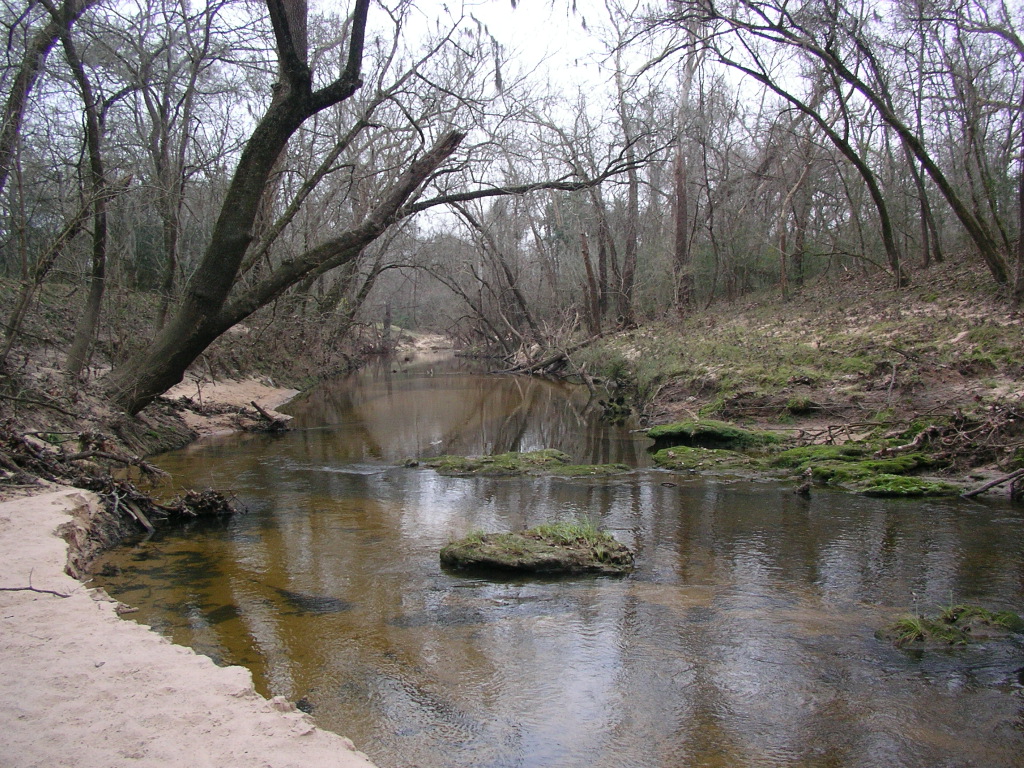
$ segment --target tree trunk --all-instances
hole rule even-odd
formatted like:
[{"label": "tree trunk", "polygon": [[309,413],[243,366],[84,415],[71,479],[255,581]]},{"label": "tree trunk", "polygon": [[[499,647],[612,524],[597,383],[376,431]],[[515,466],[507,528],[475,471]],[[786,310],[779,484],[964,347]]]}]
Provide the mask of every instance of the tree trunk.
[{"label": "tree trunk", "polygon": [[218,336],[276,298],[310,272],[334,268],[353,260],[394,222],[406,214],[409,199],[432,172],[457,149],[465,134],[453,131],[441,138],[434,147],[411,165],[384,196],[380,203],[361,224],[289,261],[282,264],[263,280],[227,300],[226,296],[218,303],[209,302],[202,283],[192,280],[185,296],[185,305],[147,349],[109,375],[105,385],[108,395],[130,413],[137,413],[154,399],[182,379],[187,368]]},{"label": "tree trunk", "polygon": [[357,0],[349,41],[348,62],[340,78],[317,92],[312,91],[312,75],[301,49],[303,27],[294,23],[296,3],[287,0],[267,0],[281,64],[281,78],[274,100],[255,127],[240,156],[203,259],[187,285],[179,309],[150,345],[109,374],[104,387],[115,403],[134,415],[165,390],[180,381],[189,364],[225,329],[219,316],[234,286],[238,271],[252,238],[253,228],[273,167],[292,134],[311,116],[350,97],[361,85],[360,75],[363,44],[369,0]]},{"label": "tree trunk", "polygon": [[682,319],[694,309],[694,292],[695,288],[689,237],[689,205],[685,159],[683,155],[682,142],[677,147],[674,167],[674,184],[675,190],[673,210],[674,228],[673,246],[674,302],[676,314]]},{"label": "tree trunk", "polygon": [[592,336],[601,332],[601,314],[599,288],[591,261],[588,241],[585,232],[580,232],[581,246],[581,256],[584,264],[586,277],[586,293],[587,323]]},{"label": "tree trunk", "polygon": [[85,135],[88,151],[90,187],[93,203],[92,262],[87,299],[65,364],[65,373],[72,379],[79,377],[87,362],[98,324],[105,289],[107,238],[107,203],[106,182],[101,150],[101,125],[97,105],[92,88],[67,28],[60,31],[67,61],[80,88],[85,114]]},{"label": "tree trunk", "polygon": [[1018,185],[1018,237],[1017,241],[1015,273],[1011,299],[1012,308],[1019,311],[1024,303],[1024,172],[1022,170]]}]

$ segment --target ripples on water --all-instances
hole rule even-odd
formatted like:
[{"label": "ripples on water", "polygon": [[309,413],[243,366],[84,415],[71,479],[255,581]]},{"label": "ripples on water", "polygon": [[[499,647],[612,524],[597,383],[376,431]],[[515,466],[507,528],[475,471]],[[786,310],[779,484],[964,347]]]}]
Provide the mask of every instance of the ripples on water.
[{"label": "ripples on water", "polygon": [[[251,513],[123,547],[108,560],[123,571],[103,583],[118,598],[141,609],[134,617],[220,661],[249,666],[261,691],[302,701],[322,726],[345,734],[382,766],[730,766],[1016,766],[1021,764],[1024,650],[1019,642],[914,654],[875,639],[874,630],[904,613],[962,602],[1022,611],[1024,528],[1019,508],[1000,503],[882,501],[819,490],[807,501],[776,483],[712,481],[650,469],[645,438],[601,423],[585,392],[544,381],[479,376],[436,361],[395,372],[383,367],[319,388],[292,405],[297,431],[276,436],[234,436],[202,443],[159,459],[181,485],[232,488]],[[448,574],[438,566],[438,548],[473,529],[508,530],[579,514],[590,516],[638,551],[637,572],[630,577],[557,580],[485,579]],[[641,469],[612,479],[444,478],[429,470],[400,466],[405,457],[528,450],[557,447],[583,463],[624,462]]]}]

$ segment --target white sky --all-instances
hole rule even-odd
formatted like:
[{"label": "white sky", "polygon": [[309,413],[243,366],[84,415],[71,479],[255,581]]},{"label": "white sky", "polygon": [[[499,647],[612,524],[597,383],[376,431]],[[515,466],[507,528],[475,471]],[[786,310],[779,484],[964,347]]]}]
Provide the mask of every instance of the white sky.
[{"label": "white sky", "polygon": [[583,25],[593,29],[602,22],[603,8],[597,0],[576,0],[577,11],[572,13],[572,0],[517,0],[517,7],[513,10],[511,0],[466,0],[464,6],[466,15],[478,19],[505,48],[510,59],[515,58],[523,70],[530,70],[544,61],[553,81],[569,85],[604,80],[595,53],[598,49],[598,44]]}]

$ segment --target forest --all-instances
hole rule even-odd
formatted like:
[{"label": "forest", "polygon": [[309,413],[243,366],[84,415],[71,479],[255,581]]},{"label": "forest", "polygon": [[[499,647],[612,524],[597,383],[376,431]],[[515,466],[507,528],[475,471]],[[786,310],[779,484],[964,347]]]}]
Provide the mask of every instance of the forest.
[{"label": "forest", "polygon": [[[322,371],[338,364],[339,350],[375,349],[391,326],[446,334],[460,347],[528,365],[560,345],[731,305],[753,295],[785,302],[809,283],[838,285],[853,274],[885,289],[904,290],[936,263],[979,266],[988,292],[1013,312],[1024,298],[1021,161],[1024,58],[1020,6],[999,2],[671,1],[661,4],[511,4],[520,17],[556,15],[591,48],[584,80],[543,65],[474,15],[484,6],[357,0],[348,8],[295,0],[152,0],[32,0],[4,3],[3,128],[0,134],[0,270],[4,297],[1,367],[10,375],[27,349],[43,350],[72,389],[86,381],[118,408],[135,414],[177,382],[218,338],[308,360]],[[45,334],[47,313],[73,317],[73,334]]]}]

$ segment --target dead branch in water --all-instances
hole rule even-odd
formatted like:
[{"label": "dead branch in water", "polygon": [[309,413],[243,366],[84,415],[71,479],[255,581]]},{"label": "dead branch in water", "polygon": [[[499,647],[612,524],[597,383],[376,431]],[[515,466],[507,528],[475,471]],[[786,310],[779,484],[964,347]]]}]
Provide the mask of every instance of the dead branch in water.
[{"label": "dead branch in water", "polygon": [[601,332],[563,350],[557,352],[537,362],[519,365],[507,369],[490,371],[495,374],[529,374],[550,373],[565,365],[569,362],[569,356],[602,338],[605,334]]}]

